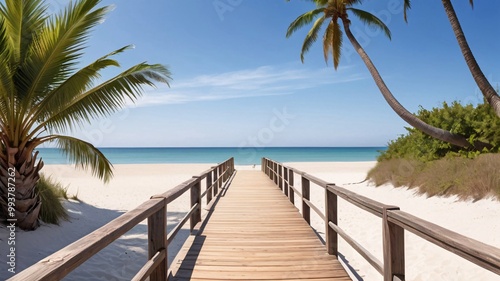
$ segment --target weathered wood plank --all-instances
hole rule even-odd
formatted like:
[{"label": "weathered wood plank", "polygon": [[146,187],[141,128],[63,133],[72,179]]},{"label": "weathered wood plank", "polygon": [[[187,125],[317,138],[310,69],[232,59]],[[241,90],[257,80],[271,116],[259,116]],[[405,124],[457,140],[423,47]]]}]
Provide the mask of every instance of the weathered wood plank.
[{"label": "weathered wood plank", "polygon": [[[288,198],[274,184],[275,180],[279,183],[279,170],[276,178],[269,179],[262,172],[246,171],[239,171],[227,192],[214,207],[209,219],[199,236],[185,245],[172,265],[173,280],[320,280],[350,280],[345,270],[336,258],[328,254],[325,247]],[[270,167],[277,171],[280,167],[270,162]],[[287,188],[284,181],[282,188]],[[285,171],[288,177],[290,170]]]}]

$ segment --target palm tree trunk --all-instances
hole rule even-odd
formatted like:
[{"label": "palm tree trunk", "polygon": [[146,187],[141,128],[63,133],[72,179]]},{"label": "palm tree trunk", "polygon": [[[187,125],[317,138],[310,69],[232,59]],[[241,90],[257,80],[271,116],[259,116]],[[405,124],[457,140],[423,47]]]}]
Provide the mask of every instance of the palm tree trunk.
[{"label": "palm tree trunk", "polygon": [[[9,194],[9,187],[14,187],[15,206],[14,217],[17,226],[24,230],[35,230],[39,225],[39,216],[41,205],[40,195],[35,190],[38,181],[40,177],[39,172],[43,165],[41,160],[37,162],[37,153],[32,154],[33,150],[29,145],[21,151],[17,148],[13,148],[6,146],[6,151],[7,159],[0,157],[0,189],[1,219],[5,221],[12,218],[8,209],[9,197],[12,198]],[[9,180],[9,168],[15,170],[15,181]]]},{"label": "palm tree trunk", "polygon": [[476,83],[483,95],[494,110],[497,116],[500,116],[500,97],[493,87],[489,82],[483,73],[476,60],[468,44],[455,11],[450,0],[442,0],[443,5],[446,13],[456,37],[457,41],[467,65]]},{"label": "palm tree trunk", "polygon": [[351,32],[349,26],[351,22],[347,19],[343,19],[342,18],[345,32],[351,43],[364,62],[383,96],[389,105],[402,119],[415,128],[430,136],[463,148],[469,148],[471,145],[465,137],[461,135],[451,133],[451,132],[438,128],[432,126],[424,122],[411,113],[398,102],[386,85],[376,68],[367,54]]}]

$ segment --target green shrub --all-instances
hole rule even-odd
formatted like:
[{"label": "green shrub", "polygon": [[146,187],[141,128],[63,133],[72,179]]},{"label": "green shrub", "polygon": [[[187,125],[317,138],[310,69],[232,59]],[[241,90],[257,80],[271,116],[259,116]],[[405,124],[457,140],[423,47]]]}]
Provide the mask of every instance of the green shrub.
[{"label": "green shrub", "polygon": [[416,115],[428,124],[459,134],[466,136],[471,144],[479,141],[489,144],[489,148],[482,148],[462,149],[445,142],[437,140],[412,128],[406,128],[408,133],[390,142],[386,151],[382,152],[378,159],[379,163],[368,173],[368,178],[378,186],[385,183],[390,183],[397,187],[402,186],[417,188],[420,193],[424,193],[429,196],[440,195],[457,195],[463,199],[471,197],[477,199],[492,195],[500,199],[500,155],[496,154],[500,149],[500,120],[486,102],[476,106],[470,105],[462,105],[455,101],[449,106],[445,101],[442,108],[435,108],[428,110],[421,108]]},{"label": "green shrub", "polygon": [[44,223],[54,224],[58,225],[61,219],[67,220],[69,217],[66,210],[62,204],[62,200],[68,199],[67,188],[63,187],[60,183],[55,182],[52,178],[48,178],[42,175],[36,187],[36,192],[40,193],[41,201],[40,218]]},{"label": "green shrub", "polygon": [[499,152],[500,146],[500,119],[496,116],[491,107],[487,103],[483,103],[476,106],[470,105],[462,105],[458,102],[454,102],[450,105],[444,101],[442,108],[435,108],[428,110],[421,108],[416,115],[425,122],[433,126],[459,134],[466,136],[470,142],[480,141],[491,146],[487,149],[462,149],[445,142],[435,139],[413,128],[406,128],[408,133],[389,143],[388,149],[379,156],[379,161],[402,158],[407,159],[413,159],[424,162],[431,161],[447,157],[460,156],[462,157],[473,158],[483,153]]}]

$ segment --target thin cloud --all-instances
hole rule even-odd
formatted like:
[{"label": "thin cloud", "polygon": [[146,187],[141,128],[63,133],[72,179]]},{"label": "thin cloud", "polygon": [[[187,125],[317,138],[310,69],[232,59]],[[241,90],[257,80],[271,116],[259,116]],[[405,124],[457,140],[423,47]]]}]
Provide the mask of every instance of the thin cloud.
[{"label": "thin cloud", "polygon": [[139,107],[170,104],[176,104],[205,101],[236,99],[257,97],[274,96],[297,94],[304,90],[316,88],[320,85],[343,83],[351,82],[366,79],[355,72],[351,71],[351,67],[344,67],[335,72],[330,68],[326,68],[318,70],[299,69],[270,66],[263,66],[255,69],[242,70],[217,74],[201,75],[193,78],[180,81],[174,81],[170,89],[160,89],[150,92],[137,102],[133,107],[140,106]]}]

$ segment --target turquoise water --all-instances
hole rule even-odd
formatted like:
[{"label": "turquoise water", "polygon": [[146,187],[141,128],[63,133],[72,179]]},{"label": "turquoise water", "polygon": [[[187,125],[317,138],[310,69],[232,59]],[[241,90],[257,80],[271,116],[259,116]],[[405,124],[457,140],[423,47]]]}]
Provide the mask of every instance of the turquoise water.
[{"label": "turquoise water", "polygon": [[[242,147],[238,148],[99,148],[113,164],[141,164],[164,163],[219,163],[231,157],[235,157],[235,165],[245,165],[260,164],[261,158],[266,157],[281,162],[338,162],[345,161],[349,162],[368,161],[375,161],[380,151],[385,150],[385,147],[296,147],[277,148]],[[46,164],[66,164],[70,163],[64,155],[56,148],[40,148],[40,155]]]}]

